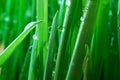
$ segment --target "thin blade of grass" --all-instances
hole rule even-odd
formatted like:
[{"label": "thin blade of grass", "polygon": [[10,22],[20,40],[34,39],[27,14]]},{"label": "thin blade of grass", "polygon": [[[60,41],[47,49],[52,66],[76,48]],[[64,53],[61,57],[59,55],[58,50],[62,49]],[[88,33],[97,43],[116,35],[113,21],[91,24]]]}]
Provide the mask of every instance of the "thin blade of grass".
[{"label": "thin blade of grass", "polygon": [[120,0],[118,2],[118,10],[117,14],[118,18],[117,20],[118,24],[118,46],[119,50],[118,48],[119,52],[119,63],[120,61]]},{"label": "thin blade of grass", "polygon": [[27,25],[22,33],[9,45],[0,55],[0,65],[1,67],[3,63],[4,65],[4,63],[12,54],[12,53],[14,50],[23,40],[34,27],[35,29],[35,25],[41,22],[42,21],[37,21],[39,22],[32,22]]},{"label": "thin blade of grass", "polygon": [[108,21],[109,5],[109,0],[100,0],[97,16],[96,23],[95,22],[95,27],[94,40],[95,38],[94,42],[95,46],[94,44],[93,54],[92,52],[93,58],[93,80],[100,80],[105,78],[103,77],[105,72],[103,71],[104,69],[104,64],[106,67],[106,63],[104,62],[106,58],[105,57],[108,52]]},{"label": "thin blade of grass", "polygon": [[37,0],[36,3],[37,4],[36,7],[37,10],[36,11],[37,18],[35,19],[40,20],[44,20],[44,22],[40,24],[36,25],[39,27],[36,27],[36,32],[38,39],[38,49],[37,54],[39,57],[39,63],[40,69],[39,67],[40,73],[40,79],[43,80],[44,71],[46,60],[47,50],[48,36],[48,0]]},{"label": "thin blade of grass", "polygon": [[[118,44],[119,56],[119,68],[120,66],[120,0],[118,2],[118,8],[117,17],[118,15],[117,20],[117,25],[118,23],[117,27],[118,25],[118,31],[117,29],[118,33]],[[119,74],[120,72],[120,67],[119,69]],[[119,78],[120,78],[120,77],[119,76]]]},{"label": "thin blade of grass", "polygon": [[53,62],[54,48],[56,35],[57,31],[57,24],[58,12],[56,12],[56,13],[53,20],[52,25],[52,29],[50,34],[49,43],[48,49],[47,58],[45,70],[44,76],[44,80],[52,80],[52,76]]},{"label": "thin blade of grass", "polygon": [[[117,33],[117,28],[118,30],[117,23],[117,6],[118,8],[117,4],[118,4],[117,0],[110,0],[110,8],[108,14],[108,18],[109,16],[108,21],[108,26],[105,27],[108,27],[108,44],[109,42],[108,47],[108,53],[106,53],[106,57],[104,54],[105,57],[104,66],[106,66],[104,70],[105,74],[104,79],[107,80],[117,80],[118,79],[119,80],[119,71],[118,73],[119,69],[118,71],[119,67],[119,58],[118,54],[119,56],[118,51],[118,41],[117,36],[118,38]],[[109,9],[109,6],[108,7]]]},{"label": "thin blade of grass", "polygon": [[54,80],[64,80],[65,79],[65,75],[63,75],[64,69],[64,67],[63,63],[65,56],[64,57],[65,53],[65,52],[67,44],[68,36],[70,29],[70,28],[72,21],[74,13],[74,8],[77,6],[75,5],[76,1],[74,0],[66,0],[69,1],[65,3],[67,3],[67,7],[64,20],[63,25],[61,37],[59,45],[58,53],[57,58],[55,71],[55,75]]},{"label": "thin blade of grass", "polygon": [[76,0],[76,8],[75,6],[73,17],[72,22],[70,26],[71,26],[69,31],[68,38],[66,46],[66,49],[64,55],[65,53],[64,58],[65,56],[64,61],[62,64],[64,65],[63,72],[62,74],[65,76],[67,75],[68,69],[70,62],[71,58],[74,48],[76,40],[77,34],[79,29],[80,21],[81,23],[80,18],[82,15],[82,5],[81,0]]},{"label": "thin blade of grass", "polygon": [[[67,80],[81,80],[82,74],[82,66],[85,55],[85,44],[88,44],[89,46],[91,39],[94,27],[92,26],[94,26],[94,22],[96,18],[97,5],[97,1],[95,0],[88,0],[86,7],[83,14],[83,17],[81,17],[81,21],[82,21],[80,26],[76,42],[72,57],[69,68],[68,73],[66,79]],[[91,11],[92,9],[92,13]]]},{"label": "thin blade of grass", "polygon": [[[28,80],[37,80],[37,76],[35,74],[35,64],[37,59],[37,55],[38,45],[38,40],[36,40],[38,39],[34,40],[33,45],[31,56],[30,61],[28,75]],[[36,34],[35,33],[35,35],[36,35]]]}]

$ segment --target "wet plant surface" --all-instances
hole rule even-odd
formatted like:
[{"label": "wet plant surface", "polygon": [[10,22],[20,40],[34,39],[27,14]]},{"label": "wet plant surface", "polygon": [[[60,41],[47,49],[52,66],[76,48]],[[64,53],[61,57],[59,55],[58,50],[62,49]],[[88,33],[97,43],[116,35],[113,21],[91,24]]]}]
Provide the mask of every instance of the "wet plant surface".
[{"label": "wet plant surface", "polygon": [[0,80],[120,80],[120,22],[120,0],[0,0],[0,58]]}]

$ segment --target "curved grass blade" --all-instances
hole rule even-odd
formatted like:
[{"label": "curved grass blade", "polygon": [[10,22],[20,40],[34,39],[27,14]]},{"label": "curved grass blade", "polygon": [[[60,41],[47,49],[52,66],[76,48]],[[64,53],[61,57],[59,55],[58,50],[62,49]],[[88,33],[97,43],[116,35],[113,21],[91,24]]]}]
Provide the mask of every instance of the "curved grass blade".
[{"label": "curved grass blade", "polygon": [[36,22],[32,22],[28,24],[20,35],[7,47],[0,55],[0,66],[2,66],[7,59],[12,55],[12,53],[14,50],[23,40],[28,34],[31,30],[35,28],[35,25],[43,21],[38,21]]}]

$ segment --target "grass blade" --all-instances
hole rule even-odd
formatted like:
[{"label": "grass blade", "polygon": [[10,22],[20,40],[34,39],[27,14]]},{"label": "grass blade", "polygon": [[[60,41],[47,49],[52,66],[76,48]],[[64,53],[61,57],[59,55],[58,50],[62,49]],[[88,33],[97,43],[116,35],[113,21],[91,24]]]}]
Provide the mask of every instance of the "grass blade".
[{"label": "grass blade", "polygon": [[40,68],[40,79],[43,80],[44,71],[46,60],[47,50],[48,36],[48,0],[38,0],[36,1],[37,7],[36,8],[37,10],[36,14],[37,12],[37,20],[44,20],[44,22],[40,24],[36,25],[39,27],[36,27],[36,32],[38,39],[38,49],[37,53],[39,56],[39,60],[40,64],[39,62],[40,66],[39,64]]},{"label": "grass blade", "polygon": [[54,17],[52,25],[52,28],[49,40],[49,44],[48,49],[47,58],[45,70],[44,76],[44,80],[52,80],[52,76],[53,62],[54,48],[55,43],[55,39],[57,31],[57,24],[58,12],[57,12]]},{"label": "grass blade", "polygon": [[[35,41],[34,39],[33,46],[30,60],[30,64],[28,74],[28,80],[37,80],[37,75],[35,75],[35,65],[37,58],[37,52],[38,46],[37,48],[38,43],[37,38]],[[35,35],[36,35],[36,34],[35,33]]]},{"label": "grass blade", "polygon": [[100,80],[104,78],[103,76],[105,71],[103,71],[104,67],[105,64],[105,67],[107,63],[103,62],[108,58],[104,58],[108,56],[105,55],[108,54],[108,21],[109,5],[109,0],[100,0],[97,16],[96,22],[95,25],[96,26],[95,31],[94,37],[95,41],[94,39],[94,45],[95,43],[93,51],[95,53],[92,53],[93,57],[92,56],[93,60],[93,70],[94,68],[93,73],[93,80]]},{"label": "grass blade", "polygon": [[63,65],[64,67],[63,63],[65,56],[64,58],[67,43],[68,36],[70,29],[70,28],[72,21],[74,13],[74,8],[77,6],[75,5],[76,1],[74,0],[68,0],[68,4],[69,2],[70,4],[69,3],[66,10],[65,17],[63,24],[63,28],[62,31],[61,38],[59,46],[57,59],[56,64],[55,75],[54,80],[63,80],[65,78],[65,74],[64,76],[63,73],[65,71],[61,71],[65,69],[64,68]]},{"label": "grass blade", "polygon": [[28,34],[34,27],[35,29],[35,25],[41,22],[42,21],[37,21],[39,22],[32,22],[27,25],[22,33],[9,45],[0,55],[0,65],[1,67],[3,63],[4,65],[4,63],[12,54],[12,53],[14,50],[22,41]]},{"label": "grass blade", "polygon": [[119,50],[118,48],[119,52],[119,62],[120,60],[120,0],[118,2],[118,14],[117,12],[118,17],[117,22],[118,20],[118,46]]},{"label": "grass blade", "polygon": [[[105,69],[104,70],[105,74],[104,79],[107,80],[117,80],[118,79],[119,80],[118,76],[119,78],[119,71],[118,73],[119,69],[118,71],[119,67],[119,58],[118,54],[119,56],[118,51],[118,41],[117,36],[118,38],[117,33],[117,28],[118,30],[117,25],[117,7],[118,1],[116,0],[110,0],[110,4],[109,6],[108,4],[108,9],[110,5],[110,8],[109,11],[106,16],[106,18],[108,14],[108,26],[106,24],[106,27],[108,27],[108,33],[110,35],[106,35],[108,36],[108,51],[109,52],[105,53],[104,57],[105,55],[105,59],[104,63]],[[107,12],[107,9],[106,10]]]},{"label": "grass blade", "polygon": [[[88,44],[89,46],[92,35],[94,23],[96,16],[97,5],[97,1],[93,0],[88,0],[84,13],[83,12],[83,17],[81,19],[82,22],[81,23],[78,34],[75,46],[72,57],[69,68],[68,73],[66,79],[67,80],[81,80],[82,74],[82,66],[85,55],[85,44]],[[91,11],[92,9],[92,13]]]}]

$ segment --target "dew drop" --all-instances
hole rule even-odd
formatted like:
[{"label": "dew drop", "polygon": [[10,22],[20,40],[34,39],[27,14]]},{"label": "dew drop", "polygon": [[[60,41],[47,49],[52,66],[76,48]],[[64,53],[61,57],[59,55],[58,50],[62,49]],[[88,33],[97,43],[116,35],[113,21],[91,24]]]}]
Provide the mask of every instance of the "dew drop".
[{"label": "dew drop", "polygon": [[36,16],[36,19],[38,19],[38,16]]},{"label": "dew drop", "polygon": [[61,5],[62,4],[62,0],[58,0],[58,4]]},{"label": "dew drop", "polygon": [[109,45],[113,46],[114,41],[114,37],[112,37],[111,40],[111,44]]},{"label": "dew drop", "polygon": [[26,11],[26,16],[31,17],[31,13],[29,9]]},{"label": "dew drop", "polygon": [[53,78],[55,74],[55,71],[53,71],[52,76]]},{"label": "dew drop", "polygon": [[55,55],[53,59],[54,62],[58,61],[57,60],[57,55]]},{"label": "dew drop", "polygon": [[10,19],[7,15],[4,19],[5,22],[9,22],[10,20]]},{"label": "dew drop", "polygon": [[28,30],[35,22],[32,22],[28,24],[27,25],[24,29],[24,31]]},{"label": "dew drop", "polygon": [[63,27],[61,26],[59,26],[58,29],[58,30],[61,34]]},{"label": "dew drop", "polygon": [[118,30],[120,30],[120,26],[119,25]]},{"label": "dew drop", "polygon": [[15,25],[17,22],[17,20],[14,19],[13,22]]},{"label": "dew drop", "polygon": [[53,71],[53,74],[55,74],[55,71]]},{"label": "dew drop", "polygon": [[70,0],[67,0],[66,3],[67,6],[69,7],[71,4]]},{"label": "dew drop", "polygon": [[38,38],[36,34],[34,34],[33,37],[34,40],[38,40]]},{"label": "dew drop", "polygon": [[110,9],[109,14],[109,16],[112,16],[112,11]]},{"label": "dew drop", "polygon": [[62,31],[63,32],[66,30],[63,28]]},{"label": "dew drop", "polygon": [[84,21],[84,17],[81,17],[80,20],[83,21]]}]

